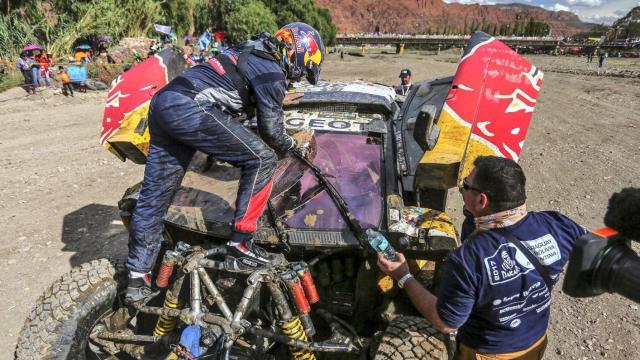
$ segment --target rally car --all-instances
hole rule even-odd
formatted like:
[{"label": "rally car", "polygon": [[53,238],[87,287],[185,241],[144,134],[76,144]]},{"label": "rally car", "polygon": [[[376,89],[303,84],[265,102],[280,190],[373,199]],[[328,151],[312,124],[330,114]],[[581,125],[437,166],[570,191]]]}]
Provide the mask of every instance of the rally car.
[{"label": "rally car", "polygon": [[[478,155],[494,155],[519,159],[542,80],[542,72],[498,40],[479,31],[471,37],[454,76],[416,83],[400,107],[391,87],[363,82],[322,82],[317,85],[298,85],[285,100],[285,127],[292,132],[305,127],[315,130],[316,147],[310,157],[293,151],[278,161],[271,198],[253,239],[264,247],[284,255],[285,262],[249,273],[234,270],[225,260],[223,249],[229,236],[240,170],[198,152],[194,157],[165,218],[165,241],[153,278],[160,295],[147,304],[130,307],[122,304],[123,267],[106,259],[92,261],[61,277],[39,300],[21,332],[16,353],[18,359],[47,358],[195,358],[201,356],[237,358],[364,358],[387,359],[420,358],[445,359],[450,354],[445,337],[423,320],[394,282],[379,271],[365,231],[371,228],[384,234],[394,248],[405,253],[415,277],[436,294],[440,277],[447,275],[442,262],[461,242],[446,210],[447,190],[458,185]],[[111,85],[104,114],[101,143],[118,158],[144,164],[149,140],[146,115],[151,96],[184,68],[178,56],[167,51],[154,56],[120,76]],[[140,184],[128,188],[119,204],[124,225],[130,222]],[[254,127],[255,119],[243,119],[247,127]]]}]

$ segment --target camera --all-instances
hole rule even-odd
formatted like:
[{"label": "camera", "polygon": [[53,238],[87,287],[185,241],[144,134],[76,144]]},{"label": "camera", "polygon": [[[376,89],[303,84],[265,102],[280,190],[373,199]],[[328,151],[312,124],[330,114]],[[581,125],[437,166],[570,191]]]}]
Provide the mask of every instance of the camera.
[{"label": "camera", "polygon": [[631,247],[631,241],[640,241],[640,188],[627,188],[611,196],[604,220],[606,227],[596,230],[577,239],[569,259],[569,263],[563,285],[563,291],[573,297],[591,297],[599,295],[605,292],[616,293],[640,304],[640,257]]}]

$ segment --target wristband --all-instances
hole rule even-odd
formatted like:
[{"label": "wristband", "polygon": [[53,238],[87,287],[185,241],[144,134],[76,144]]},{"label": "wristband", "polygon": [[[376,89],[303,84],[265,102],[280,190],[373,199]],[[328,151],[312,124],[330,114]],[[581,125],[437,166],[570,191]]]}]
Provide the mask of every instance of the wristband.
[{"label": "wristband", "polygon": [[409,279],[413,278],[413,275],[411,273],[407,273],[401,278],[397,281],[398,287],[402,289],[403,287],[404,289],[404,285]]}]

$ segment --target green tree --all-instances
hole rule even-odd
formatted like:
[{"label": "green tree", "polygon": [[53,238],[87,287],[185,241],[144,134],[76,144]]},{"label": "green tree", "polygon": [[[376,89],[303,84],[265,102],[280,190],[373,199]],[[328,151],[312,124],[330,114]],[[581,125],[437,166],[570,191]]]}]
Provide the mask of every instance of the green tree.
[{"label": "green tree", "polygon": [[231,39],[236,42],[241,42],[249,39],[253,36],[263,31],[274,33],[279,29],[274,14],[261,1],[255,0],[245,0],[243,6],[240,6],[224,17],[224,23]]},{"label": "green tree", "polygon": [[308,24],[317,29],[326,45],[331,45],[334,43],[337,30],[331,18],[329,10],[324,8],[319,7],[311,0],[262,0],[271,10],[275,14],[279,27],[293,22],[303,22]]},{"label": "green tree", "polygon": [[208,26],[207,16],[207,0],[172,0],[161,2],[164,13],[165,22],[169,25],[171,25],[174,32],[179,35],[191,34],[198,33],[205,30]]}]

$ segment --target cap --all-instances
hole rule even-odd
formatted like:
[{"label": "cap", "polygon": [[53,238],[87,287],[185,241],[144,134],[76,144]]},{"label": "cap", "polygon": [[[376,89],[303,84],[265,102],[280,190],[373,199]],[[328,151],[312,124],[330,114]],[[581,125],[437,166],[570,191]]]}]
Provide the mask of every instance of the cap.
[{"label": "cap", "polygon": [[401,70],[399,77],[401,78],[409,76],[411,76],[411,71],[408,69],[405,69]]}]

